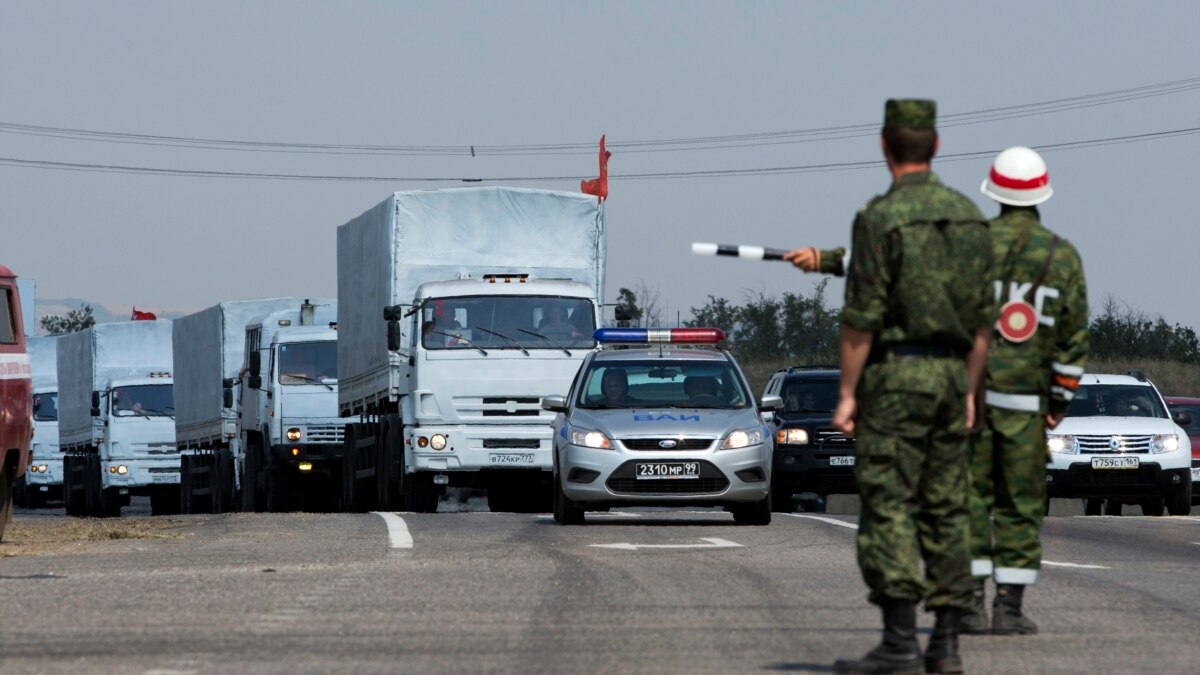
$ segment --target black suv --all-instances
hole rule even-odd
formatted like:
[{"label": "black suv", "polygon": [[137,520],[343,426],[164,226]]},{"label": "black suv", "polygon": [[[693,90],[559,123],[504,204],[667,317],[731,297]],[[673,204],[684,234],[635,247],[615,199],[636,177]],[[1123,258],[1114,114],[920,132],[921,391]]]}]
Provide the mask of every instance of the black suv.
[{"label": "black suv", "polygon": [[773,422],[776,442],[773,465],[773,508],[777,511],[792,511],[794,494],[805,492],[818,494],[818,509],[828,494],[858,494],[858,488],[853,474],[855,459],[855,441],[832,427],[832,416],[838,400],[839,369],[834,366],[804,366],[782,369],[773,375],[765,388],[764,395],[776,395],[784,400],[784,409],[775,415]]}]

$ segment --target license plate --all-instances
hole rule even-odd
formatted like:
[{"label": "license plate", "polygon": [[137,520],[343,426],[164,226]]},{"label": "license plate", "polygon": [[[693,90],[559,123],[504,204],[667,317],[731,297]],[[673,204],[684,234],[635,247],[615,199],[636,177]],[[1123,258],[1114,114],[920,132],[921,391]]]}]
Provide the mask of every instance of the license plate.
[{"label": "license plate", "polygon": [[662,462],[660,463],[636,463],[635,469],[636,479],[699,479],[699,464],[695,462]]},{"label": "license plate", "polygon": [[1138,469],[1140,461],[1138,457],[1129,456],[1127,457],[1095,457],[1091,458],[1091,467],[1094,469]]},{"label": "license plate", "polygon": [[180,478],[178,473],[151,473],[151,482],[155,484],[176,484],[180,483]]},{"label": "license plate", "polygon": [[832,456],[829,460],[830,466],[855,466],[855,456]]},{"label": "license plate", "polygon": [[535,464],[535,453],[490,453],[490,464],[502,466],[509,465],[531,465]]}]

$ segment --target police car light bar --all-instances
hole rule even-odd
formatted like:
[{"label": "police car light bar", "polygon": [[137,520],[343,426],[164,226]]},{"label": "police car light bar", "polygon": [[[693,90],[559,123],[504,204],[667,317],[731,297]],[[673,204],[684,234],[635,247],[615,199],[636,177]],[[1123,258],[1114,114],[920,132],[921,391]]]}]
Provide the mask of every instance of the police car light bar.
[{"label": "police car light bar", "polygon": [[599,328],[593,334],[593,339],[602,344],[633,344],[656,343],[687,344],[716,344],[724,340],[725,334],[720,329],[712,328],[681,328],[659,329],[637,328]]}]

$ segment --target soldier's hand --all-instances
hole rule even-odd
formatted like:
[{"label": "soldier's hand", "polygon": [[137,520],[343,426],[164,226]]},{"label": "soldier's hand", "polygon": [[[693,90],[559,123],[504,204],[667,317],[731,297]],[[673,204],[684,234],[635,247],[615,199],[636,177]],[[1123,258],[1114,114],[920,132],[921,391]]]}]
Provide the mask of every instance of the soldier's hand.
[{"label": "soldier's hand", "polygon": [[857,414],[857,403],[855,397],[844,397],[839,400],[833,417],[832,424],[834,428],[849,436],[853,436],[855,432],[855,421]]},{"label": "soldier's hand", "polygon": [[820,251],[814,247],[805,247],[791,250],[783,256],[783,260],[790,262],[796,267],[801,269],[806,272],[813,272],[819,270],[820,266]]},{"label": "soldier's hand", "polygon": [[1064,416],[1064,413],[1060,412],[1058,413],[1050,413],[1046,415],[1046,426],[1047,430],[1052,430],[1060,423]]}]

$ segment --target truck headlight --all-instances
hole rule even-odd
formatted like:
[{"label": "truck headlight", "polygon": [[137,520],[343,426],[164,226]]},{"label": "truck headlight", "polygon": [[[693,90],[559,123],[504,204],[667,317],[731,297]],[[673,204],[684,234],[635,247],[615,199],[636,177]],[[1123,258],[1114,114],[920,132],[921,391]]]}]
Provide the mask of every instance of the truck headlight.
[{"label": "truck headlight", "polygon": [[807,445],[809,442],[809,436],[807,430],[803,429],[796,429],[779,429],[776,433],[776,443],[782,445]]},{"label": "truck headlight", "polygon": [[430,439],[430,446],[435,450],[441,450],[445,448],[447,444],[447,437],[442,434],[433,434]]},{"label": "truck headlight", "polygon": [[764,440],[764,431],[760,428],[755,429],[750,429],[736,430],[730,433],[721,444],[720,449],[738,449],[756,445],[762,444]]},{"label": "truck headlight", "polygon": [[119,465],[116,470],[119,475],[126,475],[128,472],[128,468],[124,465]]},{"label": "truck headlight", "polygon": [[606,435],[601,432],[593,430],[572,429],[570,431],[570,441],[572,445],[580,446],[597,449],[613,449],[612,443]]},{"label": "truck headlight", "polygon": [[1047,448],[1051,453],[1072,454],[1078,454],[1078,444],[1073,436],[1069,435],[1049,435],[1047,438]]},{"label": "truck headlight", "polygon": [[1150,447],[1151,452],[1155,454],[1173,452],[1179,449],[1179,437],[1175,434],[1154,435]]},{"label": "truck headlight", "polygon": [[302,436],[302,431],[298,428],[294,427],[288,429],[286,434],[288,442],[289,441],[295,442],[301,440]]}]

